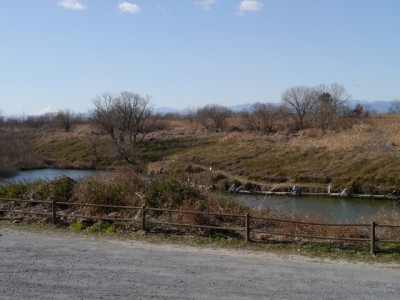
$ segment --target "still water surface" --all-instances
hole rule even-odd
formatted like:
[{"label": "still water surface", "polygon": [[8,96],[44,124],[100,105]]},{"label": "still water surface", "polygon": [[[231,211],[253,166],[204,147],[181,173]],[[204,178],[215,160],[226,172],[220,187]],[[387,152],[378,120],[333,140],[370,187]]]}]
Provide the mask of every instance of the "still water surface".
[{"label": "still water surface", "polygon": [[[223,196],[239,201],[249,207],[258,207],[271,210],[278,209],[286,213],[291,213],[297,216],[302,217],[309,215],[318,216],[325,221],[342,222],[357,222],[363,217],[369,218],[378,213],[400,212],[400,201],[387,200],[381,199],[353,199],[333,197],[319,197],[305,196],[301,197],[273,196],[238,194],[227,194]],[[76,180],[88,176],[101,174],[102,176],[108,173],[104,171],[88,170],[52,169],[41,169],[39,170],[20,171],[16,176],[3,180],[2,182],[32,181],[40,179],[46,179],[50,180],[56,177],[65,175]]]},{"label": "still water surface", "polygon": [[236,200],[250,207],[258,207],[266,209],[278,209],[283,212],[287,213],[291,213],[297,216],[302,217],[309,215],[318,216],[323,220],[327,221],[342,222],[357,222],[363,217],[368,218],[372,217],[378,213],[400,212],[400,201],[389,200],[385,199],[363,199],[355,198],[355,199],[335,197],[328,197],[306,196],[301,197],[279,196],[250,195],[246,194],[229,194],[228,197]]},{"label": "still water surface", "polygon": [[71,178],[76,180],[84,177],[99,174],[105,174],[105,171],[87,170],[58,169],[41,169],[37,170],[31,170],[21,171],[16,174],[18,175],[1,180],[1,182],[18,182],[25,181],[29,182],[41,179],[46,180],[51,180],[57,177],[63,176],[67,176]]}]

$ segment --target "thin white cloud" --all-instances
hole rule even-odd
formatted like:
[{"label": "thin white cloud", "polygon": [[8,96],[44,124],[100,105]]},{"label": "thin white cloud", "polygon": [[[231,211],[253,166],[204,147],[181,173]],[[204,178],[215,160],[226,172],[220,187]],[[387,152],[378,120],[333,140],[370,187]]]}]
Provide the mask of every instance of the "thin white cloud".
[{"label": "thin white cloud", "polygon": [[118,7],[121,12],[135,14],[140,12],[141,8],[136,4],[128,2],[121,2],[118,6]]},{"label": "thin white cloud", "polygon": [[58,3],[59,6],[67,9],[74,10],[84,10],[88,7],[86,5],[81,2],[83,1],[77,0],[60,0]]},{"label": "thin white cloud", "polygon": [[238,8],[238,14],[242,14],[246,12],[252,11],[253,12],[261,10],[264,5],[261,1],[253,0],[242,0],[239,5]]},{"label": "thin white cloud", "polygon": [[214,4],[215,5],[218,1],[216,0],[199,0],[195,1],[195,4],[201,6],[203,9],[210,10]]}]

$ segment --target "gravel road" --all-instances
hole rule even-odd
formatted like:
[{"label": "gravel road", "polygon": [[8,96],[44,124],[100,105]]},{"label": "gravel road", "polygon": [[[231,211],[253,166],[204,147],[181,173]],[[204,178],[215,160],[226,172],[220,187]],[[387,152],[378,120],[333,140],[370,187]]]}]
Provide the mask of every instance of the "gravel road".
[{"label": "gravel road", "polygon": [[78,236],[69,233],[41,232],[33,232],[0,227],[0,299],[400,299],[400,265],[392,265],[354,263],[306,258],[299,256],[270,254],[265,252],[250,252],[151,244],[138,241],[122,241],[110,238],[94,238]]}]

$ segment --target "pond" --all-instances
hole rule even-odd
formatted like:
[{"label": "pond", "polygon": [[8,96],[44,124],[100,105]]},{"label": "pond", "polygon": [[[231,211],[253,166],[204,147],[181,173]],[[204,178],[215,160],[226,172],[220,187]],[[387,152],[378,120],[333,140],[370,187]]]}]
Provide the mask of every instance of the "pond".
[{"label": "pond", "polygon": [[258,207],[271,210],[278,209],[283,212],[293,214],[299,217],[304,217],[308,215],[313,216],[318,216],[324,220],[334,222],[358,222],[363,217],[368,218],[380,213],[400,212],[400,201],[384,199],[368,199],[332,197],[306,196],[301,197],[269,195],[268,196],[260,195],[238,194],[230,194],[226,197],[239,201],[249,207]]},{"label": "pond", "polygon": [[57,177],[63,176],[67,176],[73,179],[77,180],[77,179],[89,176],[101,174],[106,174],[106,171],[88,170],[59,169],[39,169],[35,170],[30,170],[22,171],[18,172],[15,176],[7,178],[0,180],[0,182],[4,183],[11,182],[18,182],[25,181],[29,182],[34,181],[40,179],[51,180]]},{"label": "pond", "polygon": [[[238,194],[223,194],[223,197],[231,198],[240,202],[249,207],[259,207],[264,209],[279,210],[286,213],[291,213],[299,217],[303,217],[308,215],[317,216],[327,221],[336,222],[358,222],[361,217],[369,218],[380,212],[385,213],[389,213],[393,211],[400,213],[400,201],[396,201],[384,199],[355,199],[335,197],[326,197],[306,196],[300,197],[269,195],[268,196],[260,195]],[[83,177],[94,175],[105,175],[110,173],[106,171],[86,170],[56,169],[40,169],[36,170],[21,171],[16,176],[4,179],[0,182],[6,183],[7,182],[32,181],[40,179],[46,179],[50,180],[63,175],[67,176],[76,180]]]}]

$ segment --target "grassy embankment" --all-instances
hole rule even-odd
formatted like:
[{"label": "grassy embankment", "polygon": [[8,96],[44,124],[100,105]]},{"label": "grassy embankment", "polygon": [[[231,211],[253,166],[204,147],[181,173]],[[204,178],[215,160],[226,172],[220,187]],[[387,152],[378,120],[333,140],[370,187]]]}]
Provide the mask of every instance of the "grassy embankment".
[{"label": "grassy embankment", "polygon": [[[278,133],[271,135],[260,135],[252,133],[227,133],[209,134],[193,129],[185,121],[175,122],[169,129],[152,134],[143,146],[140,157],[147,165],[151,172],[163,171],[193,180],[200,184],[216,183],[222,186],[224,181],[237,179],[243,183],[254,182],[268,189],[275,186],[285,188],[295,184],[303,186],[308,191],[325,192],[329,183],[334,189],[351,188],[354,193],[383,194],[400,187],[400,170],[398,164],[400,157],[400,117],[396,115],[376,115],[355,125],[350,129],[339,132],[329,132],[325,134],[314,130],[306,130],[297,134]],[[125,163],[114,158],[112,146],[108,139],[87,126],[75,128],[72,133],[62,133],[56,132],[35,138],[33,146],[36,153],[57,165],[77,167],[118,167]]]}]

